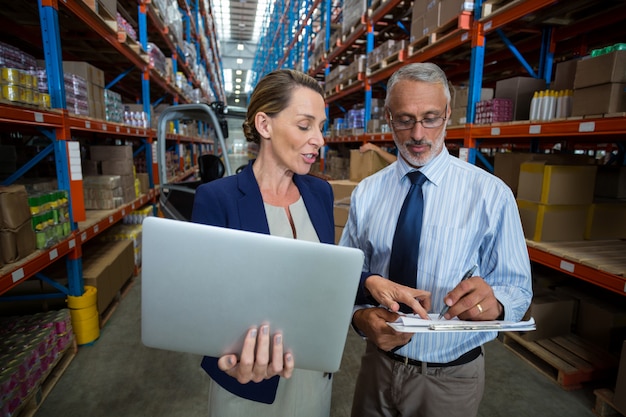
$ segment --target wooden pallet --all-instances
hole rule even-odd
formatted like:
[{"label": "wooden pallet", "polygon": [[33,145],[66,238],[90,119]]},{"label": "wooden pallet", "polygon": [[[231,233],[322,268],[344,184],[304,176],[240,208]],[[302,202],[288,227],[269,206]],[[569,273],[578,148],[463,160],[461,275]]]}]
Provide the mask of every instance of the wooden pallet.
[{"label": "wooden pallet", "polygon": [[527,341],[518,333],[509,332],[502,334],[502,340],[505,346],[545,375],[556,382],[565,390],[572,390],[582,388],[582,383],[607,378],[615,372],[617,361],[612,355],[600,348],[575,335],[563,336],[535,341]]},{"label": "wooden pallet", "polygon": [[472,23],[472,12],[463,12],[454,19],[438,28],[434,31],[416,40],[408,45],[408,58],[422,52],[423,49],[443,39],[456,34],[462,31],[466,31],[470,30]]},{"label": "wooden pallet", "polygon": [[405,60],[406,52],[404,49],[402,49],[376,63],[368,67],[366,72],[368,77],[372,76],[383,70],[391,65],[395,64],[399,62],[403,62]]},{"label": "wooden pallet", "polygon": [[608,389],[597,389],[593,391],[596,398],[595,404],[593,410],[594,415],[601,417],[623,417],[625,416],[615,409],[613,402],[614,392]]},{"label": "wooden pallet", "polygon": [[336,92],[338,92],[342,91],[351,87],[357,83],[362,82],[364,78],[363,73],[358,73],[356,74],[355,74],[349,78],[344,80],[336,86]]},{"label": "wooden pallet", "polygon": [[77,346],[75,338],[66,349],[59,356],[47,371],[42,380],[38,385],[24,400],[20,406],[13,415],[20,417],[33,417],[45,399],[52,390],[76,355],[77,351]]},{"label": "wooden pallet", "polygon": [[360,20],[349,28],[346,32],[342,33],[341,38],[341,44],[345,44],[348,38],[359,28],[363,26],[363,22],[361,20],[363,19],[360,19]]}]

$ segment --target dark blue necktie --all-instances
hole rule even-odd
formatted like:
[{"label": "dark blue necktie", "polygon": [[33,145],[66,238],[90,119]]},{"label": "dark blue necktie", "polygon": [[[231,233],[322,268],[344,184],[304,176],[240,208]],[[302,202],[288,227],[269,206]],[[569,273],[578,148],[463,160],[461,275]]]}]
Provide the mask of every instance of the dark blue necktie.
[{"label": "dark blue necktie", "polygon": [[[389,278],[397,283],[414,288],[416,287],[417,265],[423,213],[423,199],[422,186],[427,179],[420,171],[412,171],[407,174],[412,184],[410,189],[404,201],[397,223],[392,246],[389,270]],[[413,311],[404,304],[401,304],[401,311],[408,313]]]}]

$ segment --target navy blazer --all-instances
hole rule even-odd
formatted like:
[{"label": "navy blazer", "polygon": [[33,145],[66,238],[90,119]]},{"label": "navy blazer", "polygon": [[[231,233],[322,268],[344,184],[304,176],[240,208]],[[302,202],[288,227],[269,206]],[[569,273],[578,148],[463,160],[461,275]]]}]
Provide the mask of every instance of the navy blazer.
[{"label": "navy blazer", "polygon": [[[238,174],[204,184],[197,188],[195,196],[192,217],[193,222],[253,232],[269,234],[269,227],[260,190],[252,169],[253,160]],[[293,180],[298,188],[320,242],[334,244],[333,194],[331,186],[324,180],[308,175],[304,176],[294,175]],[[274,402],[279,380],[278,376],[256,383],[241,384],[234,378],[219,369],[217,363],[218,358],[204,356],[201,367],[219,384],[231,393],[250,400],[270,404]]]}]

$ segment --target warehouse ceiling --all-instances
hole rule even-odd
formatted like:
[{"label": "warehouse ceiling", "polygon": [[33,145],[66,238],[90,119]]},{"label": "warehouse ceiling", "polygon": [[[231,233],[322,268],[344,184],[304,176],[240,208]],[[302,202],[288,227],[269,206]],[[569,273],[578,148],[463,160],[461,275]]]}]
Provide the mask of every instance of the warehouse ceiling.
[{"label": "warehouse ceiling", "polygon": [[247,107],[247,97],[250,91],[250,73],[253,63],[264,17],[268,8],[272,4],[267,0],[211,0],[215,25],[218,33],[218,37],[228,107]]}]

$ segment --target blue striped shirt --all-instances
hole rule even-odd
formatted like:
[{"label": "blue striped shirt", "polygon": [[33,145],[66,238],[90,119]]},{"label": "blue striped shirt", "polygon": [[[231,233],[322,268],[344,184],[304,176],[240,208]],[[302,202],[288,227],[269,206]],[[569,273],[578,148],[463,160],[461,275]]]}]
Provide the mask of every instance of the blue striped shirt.
[{"label": "blue striped shirt", "polygon": [[[416,282],[416,288],[431,291],[433,312],[438,313],[444,306],[443,297],[457,285],[464,274],[474,263],[479,267],[474,274],[483,277],[492,288],[496,297],[504,307],[505,320],[520,321],[529,306],[532,296],[530,263],[516,203],[510,188],[498,178],[475,166],[450,155],[444,146],[441,153],[420,170],[429,180],[423,185],[424,209]],[[410,188],[410,180],[405,175],[413,169],[400,157],[397,162],[361,181],[352,193],[349,217],[339,244],[359,248],[365,252],[364,272],[388,276],[390,256],[395,227],[403,202]],[[497,332],[416,333],[410,343],[395,352],[416,360],[445,363],[454,360],[464,353],[496,337]]]}]

